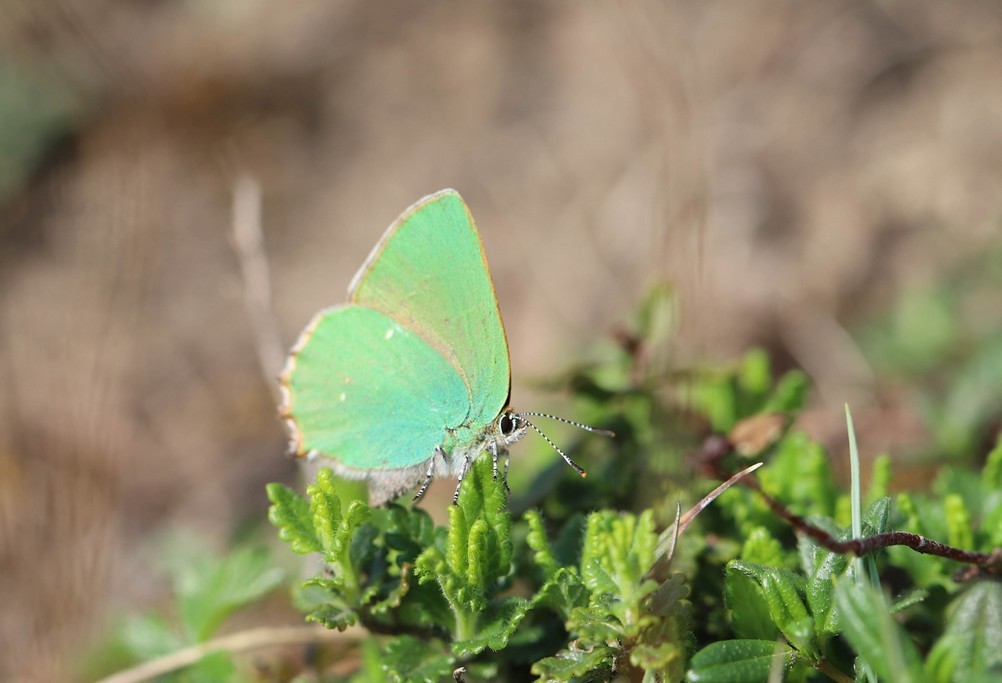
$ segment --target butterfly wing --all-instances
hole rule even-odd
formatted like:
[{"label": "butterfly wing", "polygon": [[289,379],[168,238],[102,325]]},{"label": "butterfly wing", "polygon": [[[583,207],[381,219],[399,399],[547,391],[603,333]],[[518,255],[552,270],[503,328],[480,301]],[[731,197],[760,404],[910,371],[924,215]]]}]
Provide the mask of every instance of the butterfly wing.
[{"label": "butterfly wing", "polygon": [[428,461],[445,437],[447,428],[460,425],[470,410],[467,387],[453,366],[437,351],[403,325],[374,310],[351,304],[319,312],[302,334],[289,359],[281,381],[285,391],[283,411],[293,431],[297,454],[316,453],[333,457],[358,475],[412,467]]},{"label": "butterfly wing", "polygon": [[491,278],[482,245],[470,212],[459,194],[453,190],[443,190],[421,200],[405,212],[388,230],[354,280],[349,292],[351,302],[379,311],[422,339],[452,365],[464,381],[469,393],[469,413],[464,424],[474,429],[482,428],[495,419],[507,403],[510,386],[510,368],[507,342]]}]

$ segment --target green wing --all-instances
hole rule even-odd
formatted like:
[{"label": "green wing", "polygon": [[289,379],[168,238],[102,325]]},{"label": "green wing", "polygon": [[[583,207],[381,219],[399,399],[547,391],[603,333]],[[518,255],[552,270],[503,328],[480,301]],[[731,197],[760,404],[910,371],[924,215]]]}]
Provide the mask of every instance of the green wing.
[{"label": "green wing", "polygon": [[480,239],[466,204],[455,190],[444,190],[421,200],[407,211],[391,226],[355,278],[349,292],[351,302],[379,311],[416,334],[454,366],[469,390],[469,414],[464,424],[475,429],[485,426],[497,416],[507,403],[510,386],[510,369],[507,342],[493,286]]},{"label": "green wing", "polygon": [[393,470],[426,462],[445,438],[447,429],[461,425],[469,412],[469,395],[464,381],[438,351],[397,322],[373,310],[351,304],[319,312],[301,337],[288,362],[282,381],[286,389],[285,414],[295,424],[297,453],[317,452],[332,457],[357,470]]}]

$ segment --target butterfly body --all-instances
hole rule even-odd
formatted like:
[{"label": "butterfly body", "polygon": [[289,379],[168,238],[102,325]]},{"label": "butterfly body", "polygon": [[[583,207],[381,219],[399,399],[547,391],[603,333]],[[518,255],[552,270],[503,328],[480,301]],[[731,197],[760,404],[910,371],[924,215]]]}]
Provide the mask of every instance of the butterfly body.
[{"label": "butterfly body", "polygon": [[281,413],[289,426],[292,450],[299,456],[328,458],[341,475],[368,480],[371,504],[381,504],[422,483],[421,494],[433,476],[463,476],[470,462],[486,451],[496,460],[529,429],[527,423],[509,410],[510,366],[506,338],[480,238],[465,203],[454,190],[444,190],[418,201],[392,224],[350,285],[348,303],[318,312],[304,330],[291,353],[281,378],[284,399]]}]

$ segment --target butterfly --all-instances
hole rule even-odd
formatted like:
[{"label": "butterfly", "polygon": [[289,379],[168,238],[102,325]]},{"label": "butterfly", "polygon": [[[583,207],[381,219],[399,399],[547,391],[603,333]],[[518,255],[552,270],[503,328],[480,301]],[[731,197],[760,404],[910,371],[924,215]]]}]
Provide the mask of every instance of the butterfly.
[{"label": "butterfly", "polygon": [[[419,200],[391,225],[349,285],[348,303],[319,311],[303,331],[290,354],[280,380],[284,400],[280,410],[290,432],[290,451],[299,456],[329,458],[338,475],[367,480],[371,505],[383,504],[418,486],[415,501],[423,496],[434,476],[458,477],[454,503],[471,462],[484,452],[491,454],[496,479],[499,457],[507,457],[509,446],[524,436],[530,427],[541,433],[526,417],[541,413],[514,413],[509,404],[511,379],[509,353],[504,327],[481,240],[467,205],[455,190],[446,189]],[[568,464],[585,477],[585,471],[547,438]],[[558,419],[591,431],[612,434],[568,420]]]}]

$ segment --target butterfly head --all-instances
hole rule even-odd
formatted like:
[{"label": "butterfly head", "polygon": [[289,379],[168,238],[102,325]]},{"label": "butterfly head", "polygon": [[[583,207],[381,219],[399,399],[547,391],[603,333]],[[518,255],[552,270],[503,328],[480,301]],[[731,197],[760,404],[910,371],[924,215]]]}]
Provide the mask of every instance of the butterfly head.
[{"label": "butterfly head", "polygon": [[497,419],[494,426],[496,434],[496,438],[500,446],[506,447],[521,439],[527,432],[530,426],[527,420],[521,415],[508,408],[506,408]]}]

